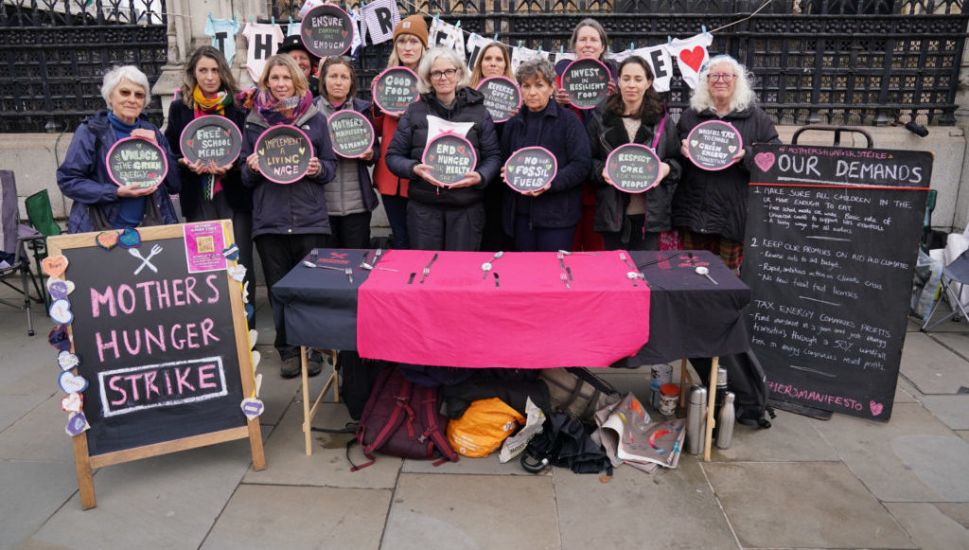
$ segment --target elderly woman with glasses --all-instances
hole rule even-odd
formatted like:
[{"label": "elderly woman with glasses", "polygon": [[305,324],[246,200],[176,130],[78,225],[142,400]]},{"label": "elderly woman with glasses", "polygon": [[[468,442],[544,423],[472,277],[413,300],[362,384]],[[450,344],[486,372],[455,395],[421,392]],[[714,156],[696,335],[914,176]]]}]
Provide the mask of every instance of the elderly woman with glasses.
[{"label": "elderly woman with glasses", "polygon": [[[453,49],[434,48],[425,55],[419,67],[421,99],[410,105],[401,119],[387,153],[387,163],[391,171],[400,177],[410,179],[407,225],[412,249],[475,251],[480,247],[485,218],[483,200],[485,187],[497,177],[501,164],[501,154],[493,121],[483,103],[483,94],[467,86],[469,72],[464,60]],[[425,147],[434,136],[428,134],[436,127],[461,135],[469,141],[476,152],[477,165],[454,184],[447,187],[432,176],[431,167],[421,161]]]},{"label": "elderly woman with glasses", "polygon": [[[94,114],[83,121],[75,132],[63,162],[57,170],[57,182],[63,194],[74,201],[68,221],[68,231],[74,233],[151,225],[178,223],[169,194],[180,191],[180,181],[174,157],[167,142],[158,128],[141,115],[151,100],[149,83],[146,75],[135,66],[128,65],[113,68],[104,75],[101,93],[109,109]],[[113,183],[108,173],[106,159],[108,153],[116,142],[129,137],[143,139],[160,146],[167,158],[169,169],[165,180],[160,184],[147,188]]]},{"label": "elderly woman with glasses", "polygon": [[[684,248],[708,250],[719,255],[728,267],[738,271],[743,259],[743,243],[745,229],[747,189],[750,176],[751,146],[755,143],[779,142],[778,134],[768,114],[756,105],[756,96],[751,86],[751,78],[744,67],[732,57],[721,55],[713,58],[701,72],[698,86],[691,97],[690,108],[682,112],[678,125],[678,131],[681,144],[683,175],[674,197],[672,214],[674,226],[680,229],[683,239]],[[714,120],[730,123],[740,132],[744,146],[734,158],[734,164],[721,171],[702,170],[690,162],[686,139],[692,129],[701,123]]]}]

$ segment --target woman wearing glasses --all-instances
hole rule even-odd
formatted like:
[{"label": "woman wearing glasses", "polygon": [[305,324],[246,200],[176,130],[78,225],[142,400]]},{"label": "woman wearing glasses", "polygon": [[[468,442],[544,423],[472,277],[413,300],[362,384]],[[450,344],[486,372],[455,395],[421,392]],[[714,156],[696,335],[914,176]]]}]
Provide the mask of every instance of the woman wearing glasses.
[{"label": "woman wearing glasses", "polygon": [[[425,55],[419,67],[421,99],[409,106],[402,118],[387,152],[387,163],[391,171],[400,177],[410,179],[407,225],[412,249],[475,251],[479,249],[485,220],[483,200],[485,187],[497,177],[501,164],[501,154],[493,122],[483,103],[483,94],[467,86],[469,72],[463,58],[452,49],[434,48]],[[432,177],[430,166],[421,162],[433,123],[435,127],[463,135],[475,149],[477,160],[475,168],[454,184],[446,187]]]},{"label": "woman wearing glasses", "polygon": [[[745,229],[747,188],[750,176],[751,146],[755,143],[779,142],[778,134],[768,114],[756,105],[756,95],[751,86],[750,77],[745,68],[732,57],[724,55],[712,58],[706,68],[701,71],[698,85],[691,98],[690,108],[682,112],[678,125],[684,172],[673,201],[673,224],[681,230],[684,248],[691,250],[708,250],[719,255],[729,268],[739,270],[743,257],[743,242]],[[736,155],[734,164],[721,171],[707,171],[699,168],[690,162],[686,139],[691,130],[701,122],[718,120],[732,124],[741,134],[744,146]]]}]

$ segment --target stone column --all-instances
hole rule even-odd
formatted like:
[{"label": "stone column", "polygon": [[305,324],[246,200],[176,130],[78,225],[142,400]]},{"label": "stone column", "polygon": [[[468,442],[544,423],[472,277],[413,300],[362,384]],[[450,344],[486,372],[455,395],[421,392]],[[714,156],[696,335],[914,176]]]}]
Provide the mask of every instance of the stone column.
[{"label": "stone column", "polygon": [[[955,114],[957,127],[963,129],[963,140],[969,131],[969,39],[964,45],[958,85],[958,89],[955,102],[958,107]],[[967,143],[963,159],[962,170],[959,180],[959,185],[957,193],[956,208],[952,229],[959,232],[969,224],[969,143]],[[934,221],[932,225],[937,225]]]}]

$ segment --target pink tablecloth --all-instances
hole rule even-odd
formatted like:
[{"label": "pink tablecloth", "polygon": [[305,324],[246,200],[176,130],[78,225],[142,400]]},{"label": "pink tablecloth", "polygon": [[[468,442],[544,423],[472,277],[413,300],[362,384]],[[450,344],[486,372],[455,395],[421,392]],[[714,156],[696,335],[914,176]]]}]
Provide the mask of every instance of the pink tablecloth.
[{"label": "pink tablecloth", "polygon": [[[619,259],[619,252],[599,252],[597,256],[573,254],[563,258],[574,276],[568,289],[559,277],[563,273],[555,253],[506,253],[493,264],[501,285],[497,288],[492,273],[483,279],[481,265],[492,257],[492,253],[440,252],[424,284],[420,284],[423,268],[435,253],[430,251],[389,251],[378,265],[399,271],[375,270],[359,289],[357,345],[361,357],[425,365],[473,367],[542,368],[569,366],[605,367],[619,359],[635,354],[649,339],[649,289],[641,280],[636,287],[626,275],[630,268]],[[408,284],[411,273],[415,274],[412,284]]]}]

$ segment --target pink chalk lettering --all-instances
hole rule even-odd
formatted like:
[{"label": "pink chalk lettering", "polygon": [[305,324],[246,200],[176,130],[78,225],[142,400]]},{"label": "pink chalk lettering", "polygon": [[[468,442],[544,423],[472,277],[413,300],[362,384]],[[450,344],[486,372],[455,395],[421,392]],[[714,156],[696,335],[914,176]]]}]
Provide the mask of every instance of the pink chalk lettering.
[{"label": "pink chalk lettering", "polygon": [[211,364],[199,367],[198,368],[198,381],[199,389],[209,389],[216,388],[218,385],[211,381],[215,379],[215,372],[216,365]]}]

